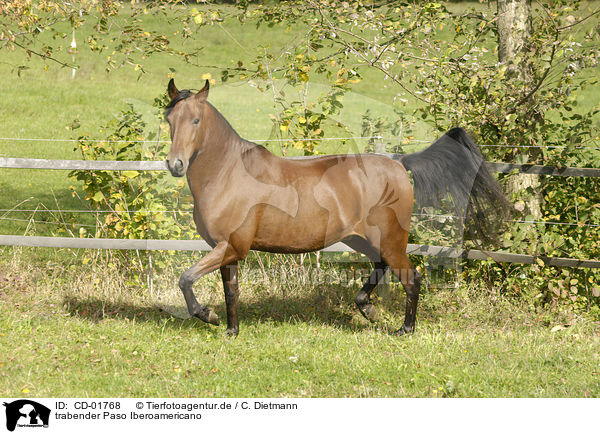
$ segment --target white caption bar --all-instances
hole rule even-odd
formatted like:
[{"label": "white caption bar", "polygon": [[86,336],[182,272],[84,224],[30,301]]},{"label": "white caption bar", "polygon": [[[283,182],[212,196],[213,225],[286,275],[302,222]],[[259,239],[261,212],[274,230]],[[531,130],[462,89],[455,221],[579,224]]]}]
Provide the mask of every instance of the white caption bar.
[{"label": "white caption bar", "polygon": [[[151,432],[233,432],[248,433],[369,432],[432,432],[493,433],[520,432],[584,432],[595,424],[598,400],[590,399],[561,399],[547,400],[525,399],[289,399],[254,398],[226,399],[101,398],[97,399],[3,398],[4,406],[0,414],[1,432],[45,434],[56,433],[76,434]],[[539,414],[552,414],[552,417],[540,417]]]}]

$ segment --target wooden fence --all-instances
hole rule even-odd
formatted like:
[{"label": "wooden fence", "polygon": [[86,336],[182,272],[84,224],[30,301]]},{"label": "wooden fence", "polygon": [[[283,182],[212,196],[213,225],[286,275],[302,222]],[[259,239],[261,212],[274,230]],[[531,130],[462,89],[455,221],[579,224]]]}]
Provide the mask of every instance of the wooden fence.
[{"label": "wooden fence", "polygon": [[[5,235],[0,235],[0,245],[65,248],[118,249],[143,250],[181,250],[206,251],[211,249],[207,242],[196,240],[142,240],[56,237]],[[531,264],[541,261],[548,266],[569,267],[600,268],[600,261],[596,260],[550,257],[478,250],[469,250],[438,246],[409,244],[407,252],[413,255],[433,256],[482,260],[491,259],[498,262]],[[67,170],[135,170],[164,171],[168,170],[165,161],[95,161],[73,160],[55,160],[0,157],[0,168]],[[577,168],[497,163],[487,163],[491,171],[502,173],[509,173],[516,170],[522,173],[556,176],[600,177],[600,169],[590,168]],[[352,250],[341,242],[321,250],[325,252],[343,252]],[[393,159],[401,158],[399,154],[384,154]]]}]

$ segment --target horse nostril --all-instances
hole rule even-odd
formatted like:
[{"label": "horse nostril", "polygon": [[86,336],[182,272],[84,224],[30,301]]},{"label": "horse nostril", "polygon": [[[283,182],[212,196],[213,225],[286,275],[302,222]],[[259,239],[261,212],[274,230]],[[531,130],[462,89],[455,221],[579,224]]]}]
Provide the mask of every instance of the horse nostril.
[{"label": "horse nostril", "polygon": [[184,162],[178,158],[175,159],[167,161],[167,164],[170,171],[173,176],[178,177],[183,176],[185,171]]}]

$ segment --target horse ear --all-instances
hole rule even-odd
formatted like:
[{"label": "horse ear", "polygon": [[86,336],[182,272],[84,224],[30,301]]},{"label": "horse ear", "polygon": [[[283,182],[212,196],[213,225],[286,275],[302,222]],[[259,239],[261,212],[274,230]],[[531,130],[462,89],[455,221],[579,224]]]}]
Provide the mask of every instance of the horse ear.
[{"label": "horse ear", "polygon": [[168,94],[171,100],[175,99],[179,94],[179,90],[176,87],[174,81],[174,79],[170,79],[169,83],[168,84]]},{"label": "horse ear", "polygon": [[200,101],[206,101],[207,97],[208,98],[210,83],[209,85],[209,80],[207,79],[203,88],[196,94],[196,98]]}]

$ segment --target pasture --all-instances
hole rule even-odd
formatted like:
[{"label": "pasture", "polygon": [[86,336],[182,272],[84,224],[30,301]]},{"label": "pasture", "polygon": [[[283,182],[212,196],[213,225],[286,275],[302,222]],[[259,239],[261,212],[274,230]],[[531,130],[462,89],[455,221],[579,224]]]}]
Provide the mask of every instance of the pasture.
[{"label": "pasture", "polygon": [[[314,257],[250,255],[240,271],[240,336],[234,340],[224,337],[224,326],[214,327],[185,317],[185,304],[177,286],[178,275],[200,254],[177,253],[152,286],[129,273],[121,257],[111,252],[0,247],[0,395],[15,397],[69,396],[272,397],[600,397],[600,335],[596,318],[561,306],[540,308],[528,294],[509,294],[500,281],[495,285],[454,279],[423,289],[415,334],[401,339],[388,333],[402,325],[404,292],[397,281],[390,282],[392,296],[379,300],[380,318],[372,325],[362,318],[352,301],[362,282],[343,273],[361,264],[322,254],[318,270]],[[262,44],[283,45],[292,29],[245,26],[229,22],[202,29],[202,34],[176,43],[201,45],[201,56],[190,65],[164,53],[149,58],[143,75],[129,67],[106,73],[101,59],[82,44],[76,60],[81,66],[72,80],[72,70],[34,60],[18,76],[15,67],[24,61],[23,52],[2,53],[0,152],[2,156],[59,159],[80,159],[73,141],[14,141],[7,138],[75,139],[84,134],[92,138],[103,137],[100,128],[130,104],[143,115],[149,132],[158,132],[167,140],[168,130],[152,100],[164,94],[172,67],[180,88],[200,88],[206,73],[217,79],[209,98],[243,138],[272,139],[273,97],[241,80],[220,84],[217,70],[203,65],[226,65],[249,54]],[[53,235],[62,213],[6,212],[17,205],[26,210],[86,210],[86,202],[72,195],[67,172],[1,169],[0,174],[0,234]],[[381,115],[390,115],[394,94],[377,73],[371,71],[345,100],[340,120],[358,138],[365,107]],[[211,305],[224,319],[224,304],[220,276],[214,273],[194,285],[198,299]],[[435,133],[425,123],[415,125],[413,151],[424,146],[419,140],[431,140]],[[175,34],[177,23],[166,24],[160,16],[146,15],[144,25]],[[600,88],[591,88],[579,106],[584,111],[600,100]],[[328,153],[344,151],[334,140],[321,150]],[[78,223],[94,225],[93,215],[78,215]],[[357,138],[351,145],[356,152],[365,148],[367,141]],[[278,142],[269,142],[266,147],[279,153]],[[408,100],[405,111],[413,110],[416,102]],[[68,48],[70,37],[64,38],[64,50]],[[84,40],[85,28],[76,35]],[[509,272],[519,274],[517,265]]]},{"label": "pasture", "polygon": [[[272,268],[278,273],[284,265],[296,284],[277,285],[275,277],[250,283],[246,266],[241,269],[240,334],[236,339],[225,338],[223,327],[213,327],[194,319],[181,319],[160,311],[144,288],[123,282],[119,273],[94,262],[83,268],[75,258],[72,264],[35,266],[20,254],[1,265],[2,312],[0,342],[4,351],[0,389],[3,396],[91,396],[237,397],[241,396],[298,397],[597,397],[600,393],[597,323],[564,314],[527,312],[516,301],[465,286],[457,290],[424,291],[415,334],[402,339],[390,335],[385,325],[400,327],[403,304],[397,299],[385,306],[380,323],[368,324],[352,305],[359,284],[302,285],[302,270],[288,261]],[[213,274],[195,289],[199,299],[209,301],[221,316],[224,311],[219,276]],[[174,284],[173,302],[181,311],[186,309]],[[572,326],[554,328],[558,323]]]}]

